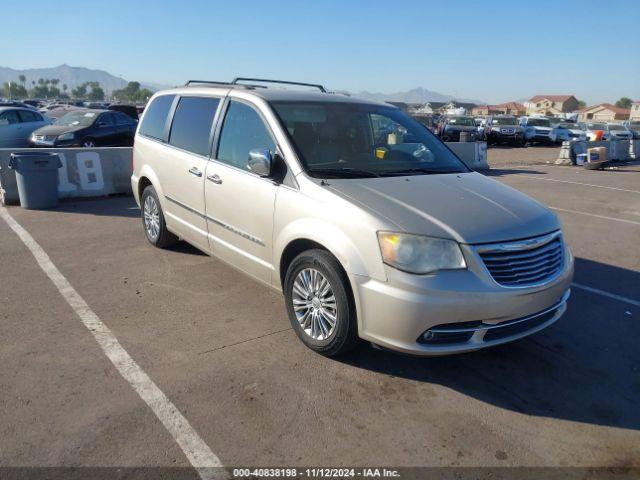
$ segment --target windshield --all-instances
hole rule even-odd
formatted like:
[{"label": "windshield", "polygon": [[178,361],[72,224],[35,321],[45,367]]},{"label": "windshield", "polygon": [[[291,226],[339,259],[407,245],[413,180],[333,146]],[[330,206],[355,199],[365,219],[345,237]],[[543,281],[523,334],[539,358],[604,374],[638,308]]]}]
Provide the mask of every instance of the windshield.
[{"label": "windshield", "polygon": [[607,126],[605,124],[595,123],[590,123],[586,125],[589,130],[607,130]]},{"label": "windshield", "polygon": [[535,126],[550,127],[551,123],[549,119],[543,118],[532,118],[528,119],[527,124],[529,126]]},{"label": "windshield", "polygon": [[55,123],[56,125],[65,126],[88,126],[92,124],[97,116],[97,112],[74,111],[76,112],[71,112],[58,119]]},{"label": "windshield", "polygon": [[451,117],[449,120],[449,124],[453,125],[464,126],[475,126],[475,121],[473,118],[469,117]]},{"label": "windshield", "polygon": [[469,172],[468,168],[438,139],[425,127],[401,111],[393,107],[360,104],[316,102],[272,102],[273,106],[298,151],[305,170],[312,176],[320,178],[344,178]]},{"label": "windshield", "polygon": [[571,123],[562,123],[557,126],[560,128],[575,130],[582,130],[582,127],[579,125]]},{"label": "windshield", "polygon": [[495,117],[497,118],[493,118],[492,124],[495,125],[512,125],[510,126],[518,125],[518,122],[515,117]]},{"label": "windshield", "polygon": [[627,129],[626,128],[620,125],[609,125],[609,130],[619,131],[623,131]]}]

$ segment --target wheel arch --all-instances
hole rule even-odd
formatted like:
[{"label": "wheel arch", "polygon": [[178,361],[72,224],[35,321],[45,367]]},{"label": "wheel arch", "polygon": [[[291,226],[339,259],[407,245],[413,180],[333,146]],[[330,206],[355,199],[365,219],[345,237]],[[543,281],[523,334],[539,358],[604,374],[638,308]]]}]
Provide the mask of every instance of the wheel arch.
[{"label": "wheel arch", "polygon": [[144,165],[140,170],[137,181],[137,191],[138,197],[141,201],[142,194],[145,188],[149,186],[153,186],[160,202],[161,207],[165,210],[165,200],[162,187],[160,182],[152,169],[148,165]]},{"label": "wheel arch", "polygon": [[[278,282],[277,286],[282,287],[288,266],[293,258],[303,251],[314,248],[325,250],[335,257],[347,276],[354,275],[364,275],[368,276],[374,273],[385,275],[383,272],[370,272],[363,258],[366,249],[357,248],[349,236],[335,225],[327,222],[310,219],[301,219],[290,224],[281,231],[274,242],[274,260],[273,264],[276,269],[276,276],[274,280]],[[377,244],[374,249],[379,252]]]}]

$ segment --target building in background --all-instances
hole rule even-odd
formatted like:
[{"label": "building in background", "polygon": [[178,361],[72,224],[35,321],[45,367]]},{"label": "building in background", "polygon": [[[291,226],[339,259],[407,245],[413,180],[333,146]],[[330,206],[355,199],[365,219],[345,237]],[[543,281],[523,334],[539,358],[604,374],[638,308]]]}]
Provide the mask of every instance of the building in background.
[{"label": "building in background", "polygon": [[632,121],[640,121],[640,100],[638,100],[633,102],[630,111],[629,120]]},{"label": "building in background", "polygon": [[632,110],[618,107],[608,103],[604,103],[587,107],[578,111],[578,120],[584,122],[596,121],[603,122],[608,122],[628,120],[630,118]]},{"label": "building in background", "polygon": [[579,109],[579,101],[572,95],[536,95],[523,104],[525,105],[527,115],[561,116],[561,114],[573,112]]},{"label": "building in background", "polygon": [[516,102],[507,102],[496,105],[483,105],[474,107],[471,112],[474,116],[478,116],[499,115],[498,114],[520,116],[525,115],[526,109],[523,104]]}]

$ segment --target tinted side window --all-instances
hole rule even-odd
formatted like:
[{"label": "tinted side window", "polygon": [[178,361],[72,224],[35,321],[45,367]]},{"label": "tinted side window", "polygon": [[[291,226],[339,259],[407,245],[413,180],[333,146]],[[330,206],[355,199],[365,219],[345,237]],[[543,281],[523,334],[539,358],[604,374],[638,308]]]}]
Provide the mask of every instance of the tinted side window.
[{"label": "tinted side window", "polygon": [[111,114],[107,114],[105,113],[100,116],[97,123],[102,123],[107,125],[110,126],[114,125],[114,122],[113,117]]},{"label": "tinted side window", "polygon": [[216,98],[196,97],[182,97],[179,102],[174,115],[171,129],[169,143],[175,146],[200,155],[208,155],[210,150],[209,143],[213,120],[220,100]]},{"label": "tinted side window", "polygon": [[220,161],[242,169],[247,169],[247,161],[249,157],[249,151],[253,149],[268,149],[275,152],[275,143],[261,117],[253,108],[240,102],[231,101],[223,124],[217,156]]},{"label": "tinted side window", "polygon": [[20,122],[18,115],[16,110],[10,110],[0,113],[0,123],[3,124],[15,124]]},{"label": "tinted side window", "polygon": [[124,124],[127,125],[133,123],[133,119],[132,119],[128,116],[126,114],[119,112],[117,112],[112,115],[114,115],[116,120],[116,124],[120,125]]},{"label": "tinted side window", "polygon": [[165,95],[157,97],[147,108],[145,116],[139,130],[140,133],[144,135],[166,141],[165,134],[165,126],[168,114],[175,96],[173,95]]},{"label": "tinted side window", "polygon": [[27,122],[37,122],[42,121],[42,117],[38,114],[37,113],[25,110],[19,110],[18,113],[21,121],[26,123]]}]

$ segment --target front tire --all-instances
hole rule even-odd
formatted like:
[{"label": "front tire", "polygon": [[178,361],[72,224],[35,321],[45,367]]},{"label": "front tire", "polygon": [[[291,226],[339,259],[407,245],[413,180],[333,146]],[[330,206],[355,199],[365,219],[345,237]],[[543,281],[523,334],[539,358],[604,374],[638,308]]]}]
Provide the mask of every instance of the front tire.
[{"label": "front tire", "polygon": [[325,356],[332,357],[345,353],[355,347],[358,341],[356,312],[347,277],[337,260],[328,252],[318,249],[304,251],[292,261],[287,270],[284,283],[284,293],[287,310],[293,329],[304,344],[311,349]]},{"label": "front tire", "polygon": [[153,186],[147,186],[144,190],[141,197],[141,216],[146,238],[153,245],[159,248],[165,248],[178,241],[178,237],[168,231],[160,203],[156,192]]}]

